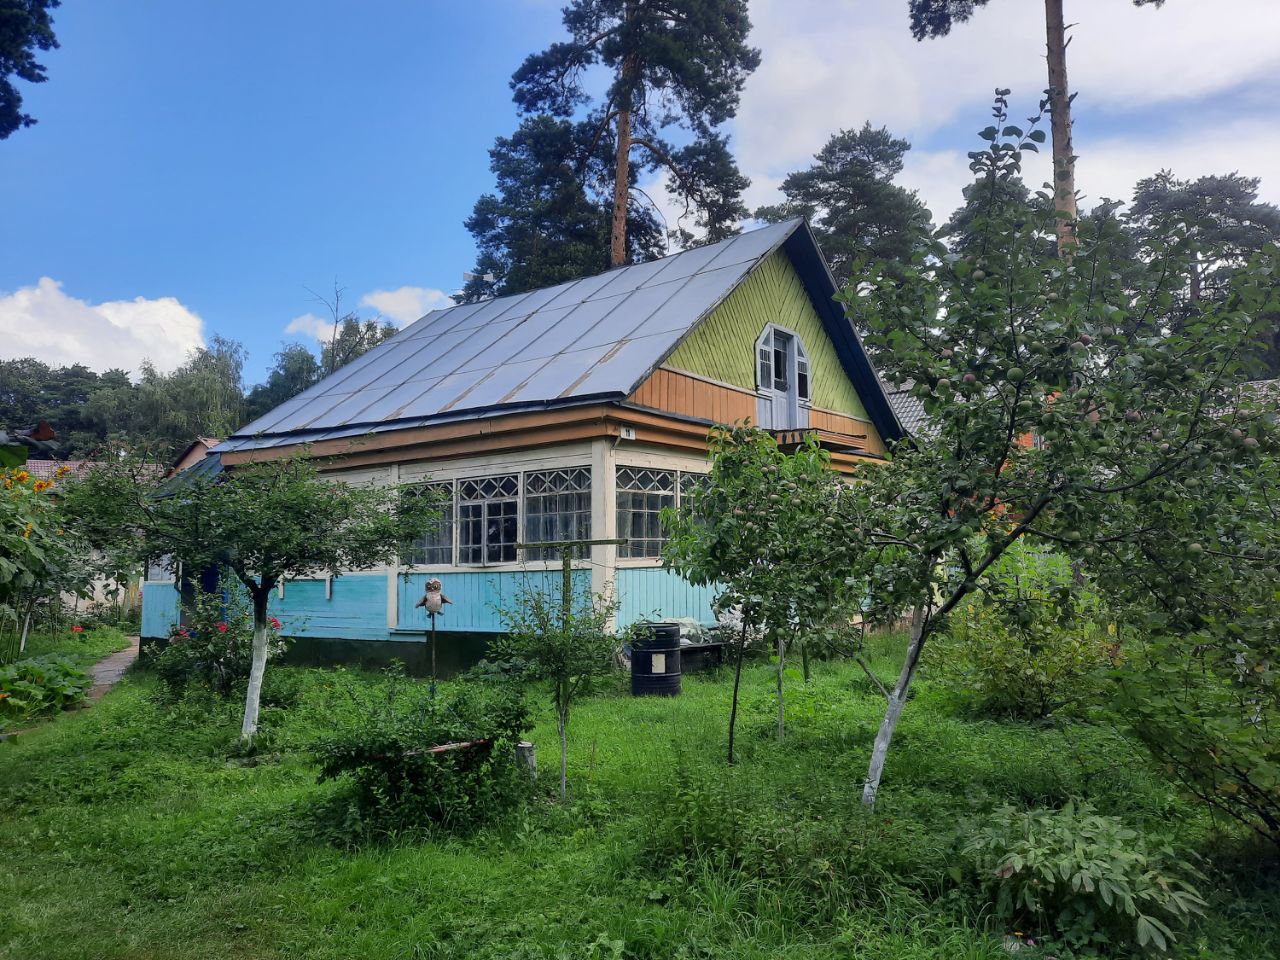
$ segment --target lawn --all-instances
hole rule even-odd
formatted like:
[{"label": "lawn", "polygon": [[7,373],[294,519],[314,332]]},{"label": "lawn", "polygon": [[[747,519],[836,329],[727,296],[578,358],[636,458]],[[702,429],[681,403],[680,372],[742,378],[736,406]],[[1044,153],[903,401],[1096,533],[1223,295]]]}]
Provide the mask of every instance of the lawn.
[{"label": "lawn", "polygon": [[[881,709],[876,692],[855,666],[819,663],[811,685],[788,681],[789,740],[780,747],[773,739],[772,671],[761,663],[745,673],[739,763],[726,771],[722,755],[731,678],[687,678],[679,699],[632,699],[620,689],[585,701],[572,722],[569,804],[544,799],[464,837],[410,835],[358,841],[333,820],[344,785],[318,782],[305,750],[343,705],[334,688],[350,675],[303,668],[273,668],[276,693],[267,695],[265,753],[249,762],[234,757],[237,706],[192,701],[171,707],[157,701],[154,678],[136,673],[91,710],[67,715],[0,748],[0,847],[8,856],[0,881],[0,956],[19,958],[595,958],[1006,958],[1005,935],[960,869],[955,834],[998,802],[1052,806],[1076,795],[1187,852],[1202,855],[1211,915],[1183,937],[1185,957],[1280,956],[1280,884],[1260,852],[1177,793],[1130,743],[1104,725],[1031,726],[964,720],[926,677],[904,716],[874,815],[859,805],[859,785]],[[534,738],[549,795],[556,757],[551,711],[539,700]],[[873,664],[886,677],[895,665],[888,651]]]}]

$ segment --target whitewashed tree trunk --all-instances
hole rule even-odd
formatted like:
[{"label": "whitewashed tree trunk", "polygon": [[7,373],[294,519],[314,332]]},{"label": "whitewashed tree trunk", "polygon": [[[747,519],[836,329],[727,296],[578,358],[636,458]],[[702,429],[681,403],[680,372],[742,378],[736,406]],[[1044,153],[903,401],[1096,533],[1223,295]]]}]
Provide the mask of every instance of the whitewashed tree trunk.
[{"label": "whitewashed tree trunk", "polygon": [[254,629],[251,668],[246,695],[245,709],[241,737],[242,741],[251,741],[257,734],[262,683],[265,672],[270,636],[267,615],[267,607],[270,589],[268,588],[254,593]]},{"label": "whitewashed tree trunk", "polygon": [[887,754],[897,723],[904,707],[922,650],[926,620],[926,612],[923,605],[919,605],[913,610],[910,641],[905,661],[898,680],[889,697],[885,715],[876,737],[863,794],[863,803],[867,806],[874,806],[880,783]]}]

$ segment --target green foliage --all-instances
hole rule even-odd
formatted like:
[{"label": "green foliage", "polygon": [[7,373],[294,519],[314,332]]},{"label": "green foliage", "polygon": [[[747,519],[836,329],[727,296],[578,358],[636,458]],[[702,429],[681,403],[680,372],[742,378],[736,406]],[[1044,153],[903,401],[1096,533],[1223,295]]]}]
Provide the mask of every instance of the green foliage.
[{"label": "green foliage", "polygon": [[311,350],[299,343],[289,343],[274,355],[274,365],[264,383],[255,386],[246,394],[246,421],[255,420],[317,383],[321,378],[323,368]]},{"label": "green foliage", "polygon": [[1051,549],[1021,544],[1009,550],[983,577],[978,591],[959,606],[948,621],[948,632],[939,645],[939,676],[964,697],[978,714],[1024,720],[1040,720],[1053,714],[1074,713],[1097,703],[1104,679],[1103,672],[1120,644],[1108,631],[1099,598],[1088,583],[1078,583],[1068,557]]},{"label": "green foliage", "polygon": [[1072,947],[1115,949],[1134,947],[1143,952],[1164,953],[1177,939],[1174,930],[1205,910],[1206,902],[1187,878],[1199,874],[1166,846],[1151,848],[1139,834],[1115,818],[1099,814],[1091,803],[1077,800],[1058,810],[1020,811],[1009,805],[1000,808],[968,838],[964,848],[995,901],[997,914],[1006,921],[1029,923],[1057,933]]},{"label": "green foliage", "polygon": [[[718,128],[735,114],[744,80],[759,63],[759,52],[746,44],[750,27],[745,0],[697,0],[678,7],[607,0],[570,0],[562,12],[569,38],[528,57],[512,77],[514,99],[524,113],[571,117],[590,102],[585,80],[602,67],[609,81],[600,105],[588,111],[586,143],[595,144],[610,135],[616,164],[606,168],[607,183],[614,187],[619,170],[627,188],[614,195],[613,216],[625,220],[631,207],[640,205],[632,187],[638,170],[667,173],[669,190],[713,242],[733,234],[746,213],[740,195],[749,183],[738,171]],[[627,250],[614,247],[612,263],[622,263]],[[671,133],[684,134],[681,148],[667,139]],[[678,223],[685,243],[694,237]]]},{"label": "green foliage", "polygon": [[25,0],[25,2],[7,4],[3,14],[3,28],[0,32],[0,140],[5,139],[19,129],[33,125],[37,120],[22,111],[23,97],[10,79],[14,77],[28,83],[41,83],[47,79],[44,66],[35,59],[36,51],[48,51],[59,47],[53,28],[52,11],[60,5],[60,0]]},{"label": "green foliage", "polygon": [[847,283],[853,264],[858,258],[881,260],[908,259],[916,243],[931,232],[930,214],[915,193],[891,182],[903,170],[903,158],[910,145],[906,140],[894,138],[886,128],[873,129],[868,121],[860,130],[849,129],[833,134],[810,168],[789,174],[780,187],[786,199],[782,204],[756,209],[755,219],[778,223],[799,215],[808,219],[838,283]]},{"label": "green foliage", "polygon": [[74,659],[61,656],[47,655],[23,660],[0,666],[0,726],[75,706],[83,701],[91,684],[91,678]]},{"label": "green foliage", "polygon": [[[588,123],[542,115],[526,117],[511,137],[499,137],[490,151],[490,168],[496,178],[496,192],[481,196],[465,224],[475,240],[478,252],[474,279],[467,282],[460,299],[467,303],[485,296],[513,294],[600,273],[609,267],[613,163],[610,141],[602,138],[592,146],[593,131]],[[627,261],[650,260],[666,252],[660,223],[649,210],[638,205],[627,209]],[[486,273],[496,277],[492,282],[482,279]]]},{"label": "green foliage", "polygon": [[392,671],[383,683],[371,686],[348,685],[331,703],[336,730],[317,741],[312,752],[322,780],[345,778],[354,786],[346,825],[384,831],[411,829],[427,821],[454,830],[474,826],[505,811],[528,793],[529,776],[515,756],[515,746],[528,724],[528,715],[520,695],[509,688],[468,684],[451,693],[433,696],[426,685],[407,679],[402,672]]},{"label": "green foliage", "polygon": [[505,631],[490,642],[489,653],[499,660],[508,660],[523,679],[548,682],[556,715],[561,748],[560,793],[563,800],[567,795],[567,738],[572,708],[578,700],[615,669],[616,654],[623,641],[607,629],[618,608],[611,596],[592,595],[589,587],[576,589],[569,584],[569,596],[564,596],[565,587],[545,589],[526,582],[520,586],[511,602],[497,609]]},{"label": "green foliage", "polygon": [[[249,678],[253,654],[253,612],[240,591],[232,589],[226,592],[206,593],[198,592],[186,623],[172,626],[163,649],[152,659],[151,666],[161,681],[168,699],[175,700],[192,688],[203,689],[219,697],[228,698]],[[268,645],[267,656],[268,661],[282,656],[288,644],[278,636],[279,621],[271,620],[273,636]]]}]

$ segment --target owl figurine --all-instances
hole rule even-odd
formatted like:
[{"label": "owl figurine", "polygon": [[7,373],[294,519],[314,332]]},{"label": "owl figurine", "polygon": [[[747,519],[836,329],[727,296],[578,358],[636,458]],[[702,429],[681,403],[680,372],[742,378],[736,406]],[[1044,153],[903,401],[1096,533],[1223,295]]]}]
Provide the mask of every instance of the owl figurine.
[{"label": "owl figurine", "polygon": [[451,604],[450,600],[442,593],[442,582],[437,578],[433,577],[426,582],[424,596],[417,602],[416,607],[424,607],[429,614],[442,613],[444,604]]}]

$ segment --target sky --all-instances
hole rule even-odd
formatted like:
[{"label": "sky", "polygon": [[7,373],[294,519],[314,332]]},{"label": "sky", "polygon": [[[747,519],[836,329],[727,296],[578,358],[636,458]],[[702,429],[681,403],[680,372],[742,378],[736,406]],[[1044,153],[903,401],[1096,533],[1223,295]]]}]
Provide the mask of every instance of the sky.
[{"label": "sky", "polygon": [[[216,334],[239,340],[247,347],[246,381],[261,381],[282,343],[323,337],[335,286],[346,309],[404,324],[447,302],[476,255],[463,223],[477,197],[492,187],[487,150],[518,123],[507,81],[525,56],[564,36],[556,0],[269,0],[67,0],[54,14],[61,49],[41,55],[50,79],[20,88],[37,124],[0,142],[0,358],[34,355],[48,363],[137,370],[144,359],[167,371]],[[751,0],[752,41],[763,53],[728,131],[739,165],[750,180],[748,207],[775,202],[785,174],[804,167],[833,132],[870,121],[913,143],[900,183],[916,189],[941,223],[956,206],[996,87],[1011,87],[1016,118],[1032,114],[1045,83],[1043,5],[1037,0],[995,0],[945,38],[916,43],[908,31],[907,0]],[[1067,60],[1074,101],[1077,183],[1087,206],[1103,197],[1127,199],[1136,180],[1168,167],[1183,178],[1234,172],[1262,178],[1261,198],[1280,204],[1280,5],[1274,0],[1171,0],[1162,8],[1133,8],[1127,0],[1065,0],[1073,37]],[[1047,179],[1047,155],[1026,171],[1033,185]]]}]

